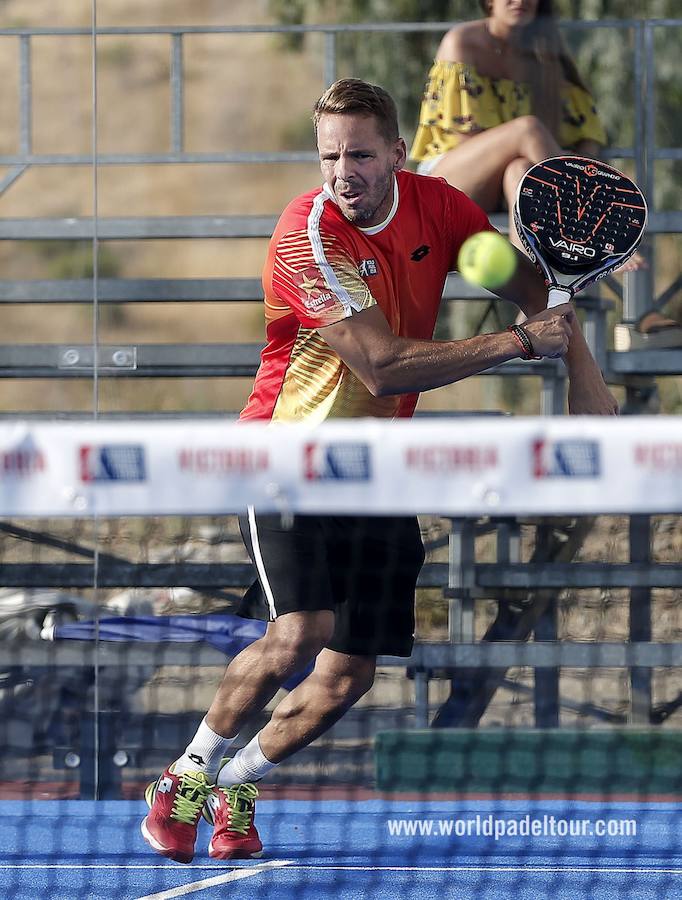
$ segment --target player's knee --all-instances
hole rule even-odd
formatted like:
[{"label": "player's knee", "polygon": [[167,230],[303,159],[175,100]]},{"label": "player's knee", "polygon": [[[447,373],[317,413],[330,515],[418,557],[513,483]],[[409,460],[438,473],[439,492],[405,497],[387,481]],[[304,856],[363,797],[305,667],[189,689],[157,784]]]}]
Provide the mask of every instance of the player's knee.
[{"label": "player's knee", "polygon": [[334,697],[338,706],[351,706],[371,689],[374,682],[375,670],[374,660],[369,658],[358,663],[355,659],[353,670],[342,674],[337,673],[334,677],[326,679],[326,686],[328,693]]},{"label": "player's knee", "polygon": [[373,686],[375,673],[373,668],[370,670],[362,670],[353,676],[350,683],[346,687],[346,697],[354,703],[367,693]]}]

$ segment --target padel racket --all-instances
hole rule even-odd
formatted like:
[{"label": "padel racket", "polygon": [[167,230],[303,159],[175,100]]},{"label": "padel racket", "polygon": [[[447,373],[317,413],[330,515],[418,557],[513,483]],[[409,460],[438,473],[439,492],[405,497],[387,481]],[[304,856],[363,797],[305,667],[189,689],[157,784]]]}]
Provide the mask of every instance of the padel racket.
[{"label": "padel racket", "polygon": [[643,234],[647,217],[647,204],[641,192],[631,179],[615,169],[596,160],[575,156],[562,156],[547,159],[532,166],[519,183],[514,210],[514,220],[520,238],[531,259],[546,280],[549,289],[548,308],[567,302],[579,291],[620,267],[635,251]]}]

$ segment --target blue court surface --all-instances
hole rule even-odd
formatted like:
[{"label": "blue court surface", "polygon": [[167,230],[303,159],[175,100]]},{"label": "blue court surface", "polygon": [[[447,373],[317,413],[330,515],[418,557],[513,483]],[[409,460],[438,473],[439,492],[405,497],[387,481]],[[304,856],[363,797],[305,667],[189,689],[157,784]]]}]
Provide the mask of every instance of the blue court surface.
[{"label": "blue court surface", "polygon": [[211,860],[205,852],[211,829],[201,822],[196,856],[192,865],[180,865],[153,854],[142,838],[138,827],[147,807],[139,801],[0,801],[0,897],[34,899],[114,898],[120,900],[185,897],[208,898],[272,898],[278,900],[319,900],[323,898],[423,900],[503,900],[547,897],[556,900],[605,900],[609,898],[682,898],[682,805],[668,802],[601,802],[553,800],[266,800],[259,803],[256,820],[266,848],[262,860],[228,863]]}]

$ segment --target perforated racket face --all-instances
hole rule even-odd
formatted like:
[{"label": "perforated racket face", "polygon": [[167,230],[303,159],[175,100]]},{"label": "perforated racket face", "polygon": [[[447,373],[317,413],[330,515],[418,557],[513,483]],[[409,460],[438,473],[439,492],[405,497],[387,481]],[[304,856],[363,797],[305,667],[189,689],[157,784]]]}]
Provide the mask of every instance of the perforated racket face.
[{"label": "perforated racket face", "polygon": [[552,158],[535,165],[527,172],[519,186],[515,211],[517,220],[526,231],[532,234],[548,264],[556,271],[566,275],[574,275],[600,268],[612,259],[626,259],[638,244],[645,226],[647,209],[643,195],[631,179],[609,166],[587,158],[569,156]]}]

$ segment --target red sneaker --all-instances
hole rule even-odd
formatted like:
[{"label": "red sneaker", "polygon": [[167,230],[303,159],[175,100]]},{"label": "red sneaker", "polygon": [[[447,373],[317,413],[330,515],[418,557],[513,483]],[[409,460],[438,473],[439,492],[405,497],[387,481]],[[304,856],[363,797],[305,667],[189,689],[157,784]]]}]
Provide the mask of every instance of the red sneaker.
[{"label": "red sneaker", "polygon": [[212,790],[204,807],[203,817],[215,827],[209,846],[209,856],[218,859],[245,859],[262,857],[263,846],[254,824],[255,806],[258,790],[254,784],[246,783],[229,787],[215,786]]},{"label": "red sneaker", "polygon": [[168,768],[156,782],[152,782],[145,790],[145,799],[151,810],[141,824],[142,834],[151,847],[162,855],[183,863],[189,863],[193,860],[198,821],[204,805],[211,793],[213,787],[203,772],[186,772],[177,776]]}]

